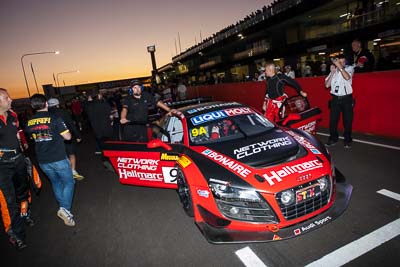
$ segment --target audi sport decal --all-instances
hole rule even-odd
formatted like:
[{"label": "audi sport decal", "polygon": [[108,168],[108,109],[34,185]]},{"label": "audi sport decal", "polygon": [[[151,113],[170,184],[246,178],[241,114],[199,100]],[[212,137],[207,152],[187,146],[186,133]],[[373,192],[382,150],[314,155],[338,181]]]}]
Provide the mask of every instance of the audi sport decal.
[{"label": "audi sport decal", "polygon": [[291,145],[292,143],[289,137],[284,137],[280,138],[277,138],[260,142],[246,146],[236,149],[234,149],[234,154],[236,155],[236,159],[240,159],[246,157],[268,150],[284,146]]},{"label": "audi sport decal", "polygon": [[316,220],[305,226],[303,226],[300,228],[295,229],[294,232],[295,235],[299,235],[303,232],[309,231],[310,230],[318,226],[320,226],[327,223],[333,219],[332,217],[328,216],[325,217],[319,220]]},{"label": "audi sport decal", "polygon": [[283,178],[287,176],[293,174],[298,173],[300,174],[305,172],[323,167],[323,164],[318,161],[320,160],[311,160],[313,161],[309,161],[301,163],[295,165],[285,166],[280,169],[271,171],[267,174],[262,175],[271,186],[272,186],[277,182],[281,182]]},{"label": "audi sport decal", "polygon": [[201,153],[216,162],[228,168],[233,172],[245,178],[247,178],[248,175],[252,173],[249,169],[245,167],[241,164],[236,162],[233,160],[210,149],[206,149]]},{"label": "audi sport decal", "polygon": [[240,104],[236,102],[229,102],[227,103],[222,103],[211,105],[201,107],[192,109],[187,111],[188,114],[192,114],[205,110],[215,108],[219,108],[229,106],[236,105]]}]

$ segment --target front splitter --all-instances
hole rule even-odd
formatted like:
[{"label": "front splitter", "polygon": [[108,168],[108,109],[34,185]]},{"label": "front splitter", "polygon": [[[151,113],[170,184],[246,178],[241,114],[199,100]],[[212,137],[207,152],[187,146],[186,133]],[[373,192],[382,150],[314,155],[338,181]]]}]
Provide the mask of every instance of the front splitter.
[{"label": "front splitter", "polygon": [[329,223],[341,215],[347,208],[349,204],[353,189],[352,185],[345,183],[336,183],[336,196],[335,203],[326,211],[308,220],[289,227],[283,228],[276,232],[264,231],[255,231],[251,232],[247,231],[232,230],[225,228],[216,228],[204,222],[196,223],[202,233],[209,242],[215,244],[238,243],[266,242],[289,239],[309,232]]}]

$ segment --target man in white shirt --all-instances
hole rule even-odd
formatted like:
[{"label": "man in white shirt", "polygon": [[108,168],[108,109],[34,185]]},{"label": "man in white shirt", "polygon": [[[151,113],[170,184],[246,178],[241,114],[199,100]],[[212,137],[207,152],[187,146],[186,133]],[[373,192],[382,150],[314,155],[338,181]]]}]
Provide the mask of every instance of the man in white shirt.
[{"label": "man in white shirt", "polygon": [[326,88],[331,88],[330,92],[332,96],[330,103],[330,135],[326,146],[334,146],[338,141],[339,136],[337,128],[340,117],[340,113],[342,113],[344,130],[344,148],[351,148],[352,140],[352,132],[353,110],[354,102],[352,94],[353,93],[352,84],[352,79],[354,72],[354,66],[345,66],[345,56],[341,54],[336,58],[332,59],[333,63],[330,68],[330,74],[325,79],[325,84]]},{"label": "man in white shirt", "polygon": [[265,69],[265,67],[261,67],[260,70],[260,74],[257,79],[259,80],[257,81],[262,81],[266,80]]},{"label": "man in white shirt", "polygon": [[286,65],[288,66],[285,66],[284,70],[285,68],[285,70],[284,74],[289,77],[293,79],[295,79],[295,74],[293,70],[292,70],[290,65]]},{"label": "man in white shirt", "polygon": [[186,100],[186,95],[187,89],[182,80],[179,80],[178,84],[177,91],[178,100],[181,101]]}]

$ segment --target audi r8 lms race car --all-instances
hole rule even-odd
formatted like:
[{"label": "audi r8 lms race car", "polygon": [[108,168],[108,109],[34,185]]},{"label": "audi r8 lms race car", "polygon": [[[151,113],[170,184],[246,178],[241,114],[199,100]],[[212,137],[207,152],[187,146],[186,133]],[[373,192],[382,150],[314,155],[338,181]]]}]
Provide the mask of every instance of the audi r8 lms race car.
[{"label": "audi r8 lms race car", "polygon": [[332,221],[345,211],[348,206],[353,187],[342,179],[338,179],[332,159],[325,147],[312,135],[302,130],[280,126],[270,122],[254,109],[236,102],[210,102],[181,108],[174,116],[164,116],[158,123],[152,126],[152,133],[148,143],[113,141],[105,142],[103,146],[104,155],[109,158],[122,184],[176,189],[183,208],[189,216],[193,216],[196,224],[207,240],[212,243],[263,242],[290,238],[307,233]]}]

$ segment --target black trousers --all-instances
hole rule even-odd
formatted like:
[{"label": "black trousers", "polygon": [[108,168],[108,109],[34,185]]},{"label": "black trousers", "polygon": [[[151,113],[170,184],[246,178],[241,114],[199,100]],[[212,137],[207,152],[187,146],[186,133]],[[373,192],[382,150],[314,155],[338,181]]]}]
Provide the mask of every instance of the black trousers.
[{"label": "black trousers", "polygon": [[123,141],[143,142],[148,142],[147,127],[146,125],[142,124],[137,124],[131,125],[133,124],[127,124],[129,125],[125,125],[123,131],[123,138],[122,136]]},{"label": "black trousers", "polygon": [[340,118],[340,114],[342,114],[343,125],[344,129],[344,142],[352,142],[352,132],[353,112],[353,108],[354,104],[352,94],[340,97],[332,95],[332,99],[330,103],[330,135],[329,139],[333,141],[337,141],[339,136],[337,128],[338,128],[338,123]]},{"label": "black trousers", "polygon": [[[25,160],[23,154],[15,160],[10,162],[5,162],[0,160],[0,204],[2,220],[6,231],[11,230],[21,239],[25,239],[25,226],[21,217],[20,216],[20,207],[17,201],[17,194],[23,194],[22,192],[27,184],[21,185],[20,184],[21,188],[16,188],[21,191],[17,192],[14,185],[14,181],[19,181],[23,178],[26,179],[27,172],[26,167]],[[21,195],[18,197],[23,198],[23,196]]]}]

